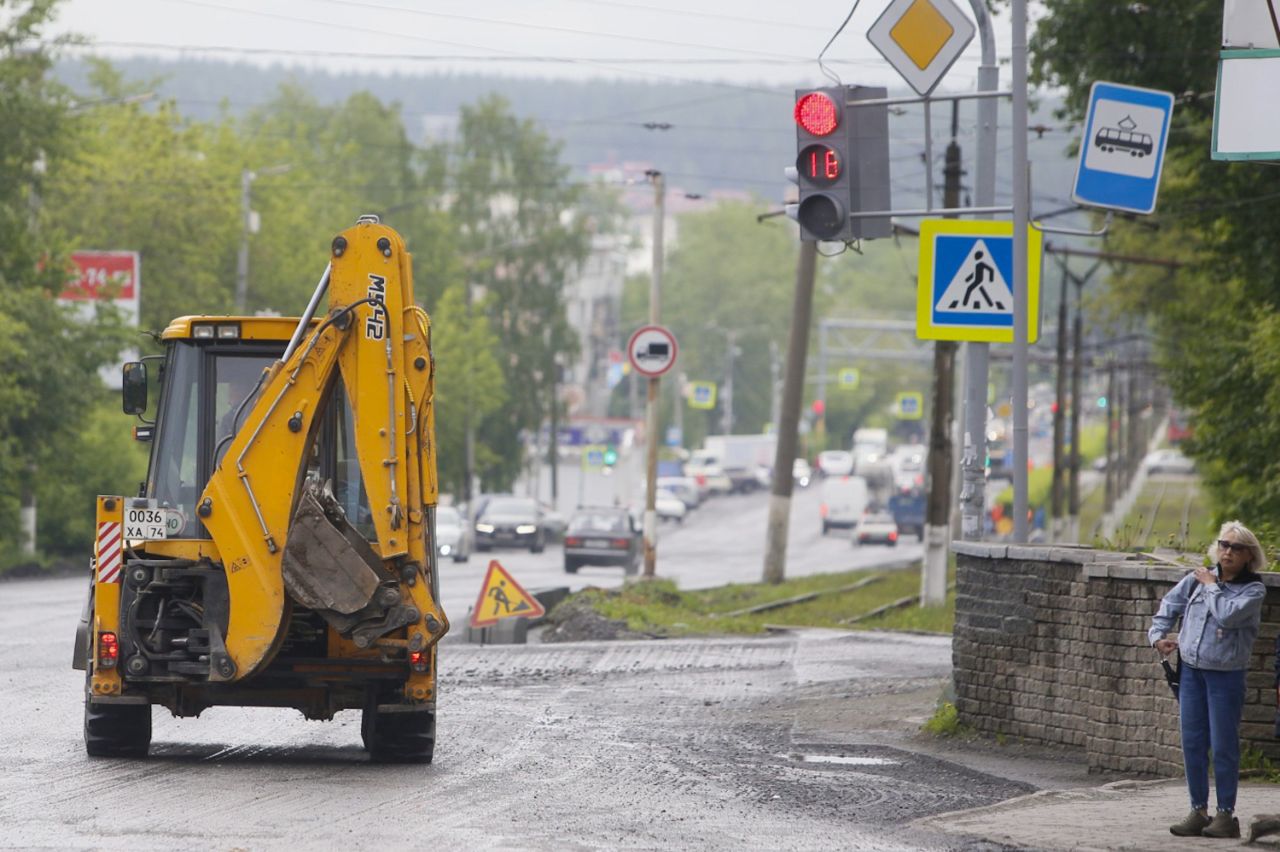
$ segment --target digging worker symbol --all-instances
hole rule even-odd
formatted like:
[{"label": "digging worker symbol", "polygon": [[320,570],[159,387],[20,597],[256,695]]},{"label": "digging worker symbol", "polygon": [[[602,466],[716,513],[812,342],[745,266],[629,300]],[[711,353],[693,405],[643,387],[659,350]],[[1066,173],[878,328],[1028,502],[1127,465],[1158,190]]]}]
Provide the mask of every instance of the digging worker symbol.
[{"label": "digging worker symbol", "polygon": [[507,613],[512,612],[511,603],[505,591],[506,580],[501,580],[498,585],[489,590],[488,595],[494,599],[494,605],[493,616],[499,615],[499,607],[504,607]]},{"label": "digging worker symbol", "polygon": [[[973,272],[966,276],[964,280],[970,282],[963,296],[964,305],[973,307],[976,311],[982,308],[974,294],[975,288],[986,302],[987,307],[995,307],[1001,310],[1005,309],[1003,303],[998,300],[993,301],[984,285],[988,281],[995,282],[995,269],[983,259],[985,252],[977,251],[974,255],[975,262]],[[956,308],[961,300],[953,300],[948,307]]]}]

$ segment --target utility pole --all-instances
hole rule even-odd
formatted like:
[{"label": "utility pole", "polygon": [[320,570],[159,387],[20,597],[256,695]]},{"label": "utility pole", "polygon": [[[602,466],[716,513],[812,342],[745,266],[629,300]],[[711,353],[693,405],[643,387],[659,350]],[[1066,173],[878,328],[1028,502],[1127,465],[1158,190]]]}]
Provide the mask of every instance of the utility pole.
[{"label": "utility pole", "polygon": [[779,420],[773,479],[766,533],[765,558],[762,581],[779,585],[785,578],[787,539],[794,479],[792,475],[798,440],[798,425],[802,400],[809,331],[811,320],[817,249],[816,241],[800,241],[783,397]]},{"label": "utility pole", "polygon": [[1107,429],[1105,446],[1106,456],[1106,473],[1104,489],[1104,514],[1110,514],[1114,505],[1116,485],[1117,481],[1116,470],[1118,460],[1115,445],[1115,436],[1118,430],[1115,417],[1116,403],[1116,365],[1113,359],[1108,365],[1108,375],[1106,408],[1107,420]]},{"label": "utility pole", "polygon": [[235,296],[236,312],[242,315],[247,312],[247,300],[249,257],[249,240],[251,235],[257,233],[259,229],[258,217],[251,207],[251,188],[254,181],[260,177],[287,173],[292,168],[292,164],[284,163],[257,171],[243,168],[241,176],[241,205],[242,223],[241,238],[237,259],[237,274]]},{"label": "utility pole", "polygon": [[[961,504],[961,535],[964,540],[973,541],[981,540],[984,530],[987,389],[989,374],[989,343],[968,341],[965,345],[964,409]],[[985,97],[977,103],[978,125],[975,166],[975,202],[978,207],[994,206],[998,109],[994,98]],[[993,29],[984,0],[969,0],[979,32],[981,49],[981,63],[978,70],[978,91],[995,92],[999,87],[999,74]]]},{"label": "utility pole", "polygon": [[1071,383],[1071,445],[1069,505],[1068,514],[1069,518],[1067,540],[1078,544],[1080,540],[1079,518],[1080,506],[1079,484],[1081,453],[1081,423],[1082,401],[1081,391],[1082,365],[1082,294],[1084,279],[1076,278],[1075,283],[1076,301],[1073,322],[1073,357]]},{"label": "utility pole", "polygon": [[236,312],[242,315],[246,312],[249,256],[249,237],[255,231],[251,206],[251,186],[256,174],[251,169],[243,169],[241,176],[241,210],[242,222],[241,237],[237,259],[237,272],[235,298]]},{"label": "utility pole", "polygon": [[1012,36],[1011,40],[1012,142],[1013,270],[1014,324],[1013,373],[1013,419],[1014,543],[1028,542],[1028,426],[1027,405],[1029,328],[1028,249],[1030,193],[1027,143],[1028,130],[1027,0],[1012,0],[1011,11]]},{"label": "utility pole", "polygon": [[[657,518],[655,507],[659,429],[659,377],[650,377],[647,382],[648,388],[646,419],[646,487],[644,525],[644,579],[654,579],[656,570]],[[654,204],[652,270],[649,297],[649,323],[656,326],[660,320],[661,285],[664,258],[663,241],[665,195],[665,181],[661,172],[650,170],[645,173],[654,183]],[[633,382],[640,377],[633,371]]]},{"label": "utility pole", "polygon": [[737,331],[727,329],[726,370],[722,400],[723,409],[722,414],[722,426],[724,434],[733,434],[734,422],[734,375],[737,350],[736,341]]},{"label": "utility pole", "polygon": [[1053,463],[1051,497],[1051,541],[1059,542],[1063,539],[1064,481],[1064,412],[1066,389],[1067,312],[1067,297],[1068,273],[1067,260],[1062,260],[1062,269],[1056,353],[1056,377],[1055,400],[1053,415]]},{"label": "utility pole", "polygon": [[[550,418],[548,460],[550,471],[550,486],[551,506],[558,507],[558,441],[559,375],[560,369],[556,353],[552,351],[551,356],[551,371]],[[549,338],[554,341],[554,333]]]},{"label": "utility pole", "polygon": [[770,360],[770,422],[775,433],[777,433],[780,414],[782,385],[781,376],[781,365],[776,341],[769,340]]},{"label": "utility pole", "polygon": [[[929,473],[929,490],[925,534],[925,552],[922,566],[920,606],[937,606],[945,603],[948,544],[950,537],[952,450],[951,436],[954,401],[955,341],[934,341],[934,389],[928,461]],[[952,101],[951,141],[946,148],[944,166],[944,208],[954,209],[959,206],[961,177],[961,152],[957,141],[958,127],[958,101]]]}]

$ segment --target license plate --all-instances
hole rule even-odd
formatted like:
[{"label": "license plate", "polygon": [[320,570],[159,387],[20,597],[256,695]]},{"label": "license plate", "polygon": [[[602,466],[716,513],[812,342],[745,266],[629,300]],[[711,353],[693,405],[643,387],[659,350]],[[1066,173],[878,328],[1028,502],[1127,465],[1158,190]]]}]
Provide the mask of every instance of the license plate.
[{"label": "license plate", "polygon": [[608,548],[610,543],[606,540],[594,539],[590,539],[586,541],[586,546],[592,548]]},{"label": "license plate", "polygon": [[164,510],[152,507],[143,508],[126,508],[125,513],[125,539],[162,540],[167,539],[167,514]]},{"label": "license plate", "polygon": [[514,538],[514,534],[510,532],[499,532],[496,536],[498,539],[509,540]]}]

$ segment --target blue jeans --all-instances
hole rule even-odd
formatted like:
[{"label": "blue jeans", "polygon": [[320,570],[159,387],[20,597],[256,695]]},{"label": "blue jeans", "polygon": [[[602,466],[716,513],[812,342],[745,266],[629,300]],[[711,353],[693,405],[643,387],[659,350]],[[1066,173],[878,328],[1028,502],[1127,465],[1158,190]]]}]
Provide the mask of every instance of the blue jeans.
[{"label": "blue jeans", "polygon": [[1179,691],[1181,737],[1187,783],[1193,809],[1208,808],[1208,761],[1211,748],[1218,810],[1235,811],[1240,760],[1239,729],[1245,692],[1245,670],[1221,671],[1194,668],[1184,663],[1181,673]]}]

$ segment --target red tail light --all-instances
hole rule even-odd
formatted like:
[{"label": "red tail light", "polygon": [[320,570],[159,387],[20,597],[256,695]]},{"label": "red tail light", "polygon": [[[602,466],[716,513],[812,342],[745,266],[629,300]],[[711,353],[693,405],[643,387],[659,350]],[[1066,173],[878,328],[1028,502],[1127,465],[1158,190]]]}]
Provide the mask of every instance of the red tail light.
[{"label": "red tail light", "polygon": [[429,659],[425,651],[411,651],[409,657],[410,667],[413,672],[424,673],[428,671],[429,667]]},{"label": "red tail light", "polygon": [[820,516],[825,519],[828,515],[829,511],[827,504],[823,503],[820,506]]},{"label": "red tail light", "polygon": [[98,665],[103,668],[113,668],[117,665],[119,652],[117,635],[113,632],[104,632],[99,634],[98,653]]},{"label": "red tail light", "polygon": [[898,531],[891,531],[888,537],[890,541],[896,541],[898,537]]},{"label": "red tail light", "polygon": [[616,538],[611,540],[612,547],[624,548],[628,547],[630,543],[630,540],[625,538]]},{"label": "red tail light", "polygon": [[583,539],[576,537],[567,537],[563,540],[565,545],[571,547],[578,547],[583,545]]}]

